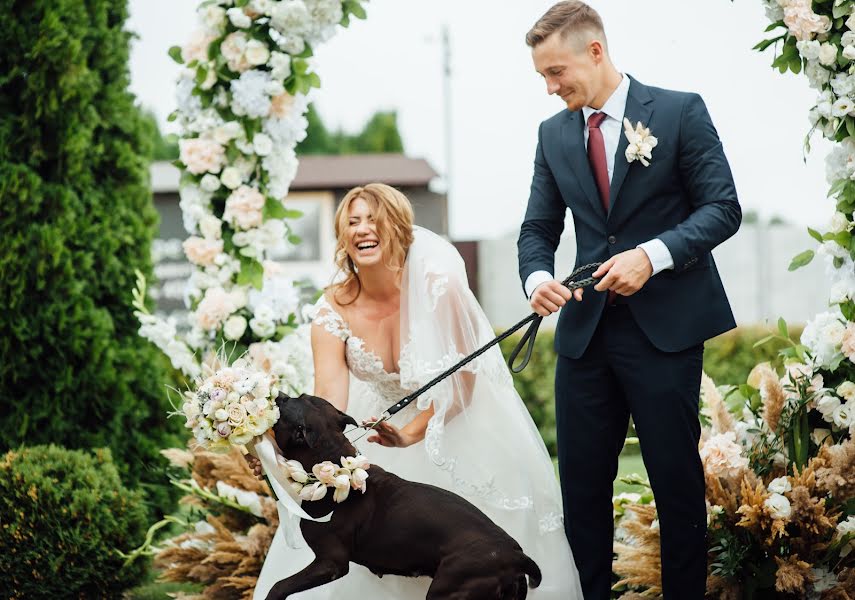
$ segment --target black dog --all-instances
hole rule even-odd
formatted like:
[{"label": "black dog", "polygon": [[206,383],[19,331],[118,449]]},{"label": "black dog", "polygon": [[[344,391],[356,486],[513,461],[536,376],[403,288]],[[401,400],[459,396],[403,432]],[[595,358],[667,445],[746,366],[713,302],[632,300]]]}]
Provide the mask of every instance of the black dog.
[{"label": "black dog", "polygon": [[[351,561],[366,567],[377,575],[429,576],[434,578],[425,598],[470,600],[523,599],[527,596],[526,574],[533,589],[541,583],[541,573],[535,562],[523,552],[518,543],[471,503],[448,491],[432,486],[407,481],[372,464],[365,493],[352,491],[345,501],[335,504],[330,493],[320,501],[305,502],[301,505],[313,518],[335,511],[329,523],[301,521],[301,532],[316,558],[307,568],[275,584],[266,599],[281,600],[292,594],[319,586],[345,576]],[[346,425],[357,425],[355,421],[323,399],[306,395],[294,399],[281,394],[276,402],[282,414],[273,429],[277,443],[287,458],[300,461],[306,469],[327,460],[337,464],[342,456],[356,456],[356,450],[342,432]]]}]

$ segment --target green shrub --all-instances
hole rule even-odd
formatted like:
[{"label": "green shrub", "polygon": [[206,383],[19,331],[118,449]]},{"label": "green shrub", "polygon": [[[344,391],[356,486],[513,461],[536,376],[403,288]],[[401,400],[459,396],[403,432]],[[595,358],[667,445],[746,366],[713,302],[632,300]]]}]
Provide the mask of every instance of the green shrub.
[{"label": "green shrub", "polygon": [[77,598],[89,600],[121,597],[122,592],[141,581],[145,574],[146,561],[136,561],[126,568],[117,550],[127,552],[140,545],[145,537],[147,519],[141,492],[129,490],[122,485],[108,449],[99,449],[91,452],[65,449],[54,445],[30,447],[7,452],[0,463],[0,597],[12,599]]},{"label": "green shrub", "polygon": [[[755,342],[774,332],[767,328],[755,327],[741,327],[705,342],[704,370],[718,385],[744,383],[752,368],[760,362],[773,360],[784,343],[776,340],[755,348]],[[556,446],[554,399],[554,384],[556,357],[554,349],[554,331],[541,330],[538,335],[531,361],[524,371],[514,376],[515,386],[539,430],[550,453],[555,456]],[[500,346],[506,360],[521,336],[517,334],[503,341]],[[790,335],[797,340],[802,328],[790,326]]]},{"label": "green shrub", "polygon": [[158,449],[174,442],[170,434],[181,425],[168,422],[161,354],[137,335],[138,326],[131,307],[135,268],[151,276],[150,245],[158,223],[147,178],[151,148],[140,113],[127,89],[129,34],[123,28],[127,15],[126,2],[114,0],[35,0],[19,10],[0,11],[0,217],[0,409],[0,451],[26,444],[53,443],[72,448],[110,447],[125,483],[146,485],[149,500],[163,510],[171,509]]}]

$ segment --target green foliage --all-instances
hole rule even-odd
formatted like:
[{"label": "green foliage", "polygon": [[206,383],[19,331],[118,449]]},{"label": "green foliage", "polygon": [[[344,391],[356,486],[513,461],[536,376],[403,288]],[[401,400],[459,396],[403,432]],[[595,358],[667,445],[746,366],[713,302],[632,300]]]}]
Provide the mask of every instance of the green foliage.
[{"label": "green foliage", "polygon": [[[787,345],[783,340],[773,339],[762,345],[755,347],[756,342],[768,334],[770,330],[760,327],[741,327],[705,342],[704,371],[719,385],[731,384],[735,385],[744,384],[751,370],[758,362],[773,361],[778,357],[779,351]],[[538,335],[530,364],[519,374],[514,375],[515,386],[539,430],[550,453],[556,455],[556,443],[554,396],[554,380],[557,355],[554,350],[554,332],[541,330]],[[518,343],[520,336],[514,335],[503,341],[500,346],[506,360],[514,346]],[[800,328],[790,327],[789,334],[796,338],[801,334]],[[633,454],[632,449],[627,449],[627,454]]]},{"label": "green foliage", "polygon": [[7,452],[0,463],[0,550],[0,597],[14,599],[56,598],[109,599],[121,597],[122,592],[140,582],[145,573],[146,564],[142,560],[125,567],[118,551],[127,551],[140,544],[145,534],[147,519],[140,492],[123,487],[108,449],[98,449],[93,452],[73,451],[51,445],[30,447]]},{"label": "green foliage", "polygon": [[404,149],[397,123],[397,113],[393,111],[387,112],[376,112],[359,133],[352,135],[340,130],[331,134],[312,104],[310,105],[306,117],[308,121],[307,138],[296,147],[296,152],[301,155],[333,155],[373,153],[402,153]]},{"label": "green foliage", "polygon": [[73,448],[110,447],[126,485],[145,484],[149,500],[163,510],[170,510],[171,486],[165,485],[158,449],[176,440],[169,434],[181,425],[168,422],[162,355],[137,335],[138,324],[130,308],[135,269],[151,274],[150,245],[158,222],[147,181],[148,158],[153,152],[142,117],[127,89],[129,33],[122,29],[128,13],[124,2],[109,0],[38,0],[27,4],[26,19],[9,7],[0,13],[0,190],[0,273],[0,357],[0,450],[27,444],[54,443]]}]

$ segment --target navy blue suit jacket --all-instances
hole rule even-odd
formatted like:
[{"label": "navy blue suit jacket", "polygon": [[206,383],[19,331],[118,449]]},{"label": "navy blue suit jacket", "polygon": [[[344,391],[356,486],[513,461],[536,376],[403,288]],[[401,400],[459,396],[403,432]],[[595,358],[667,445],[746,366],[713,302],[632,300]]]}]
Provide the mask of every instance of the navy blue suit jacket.
[{"label": "navy blue suit jacket", "polygon": [[[668,352],[682,351],[736,326],[711,250],[736,232],[742,218],[732,175],[716,131],[700,95],[648,87],[631,78],[625,114],[634,127],[640,121],[658,139],[649,166],[624,158],[628,141],[622,132],[614,163],[608,215],[602,207],[586,153],[583,112],[563,110],[540,125],[529,203],[518,241],[519,267],[523,285],[530,274],[543,269],[563,280],[567,266],[555,272],[554,256],[564,224],[565,210],[572,211],[577,247],[576,266],[603,260],[657,237],[668,247],[675,267],[656,274],[635,294],[624,299],[642,330],[656,348]],[[607,293],[587,288],[580,303],[572,301],[561,312],[556,333],[556,351],[562,355],[576,359],[584,353],[603,311]]]}]

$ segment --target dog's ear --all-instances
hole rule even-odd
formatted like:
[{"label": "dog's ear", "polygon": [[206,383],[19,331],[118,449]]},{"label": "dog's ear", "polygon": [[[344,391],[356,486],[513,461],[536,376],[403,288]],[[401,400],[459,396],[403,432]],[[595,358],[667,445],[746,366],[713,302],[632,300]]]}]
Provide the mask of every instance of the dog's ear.
[{"label": "dog's ear", "polygon": [[353,417],[341,411],[338,411],[339,419],[339,429],[344,430],[347,425],[351,425],[355,427],[359,425],[358,424]]}]

